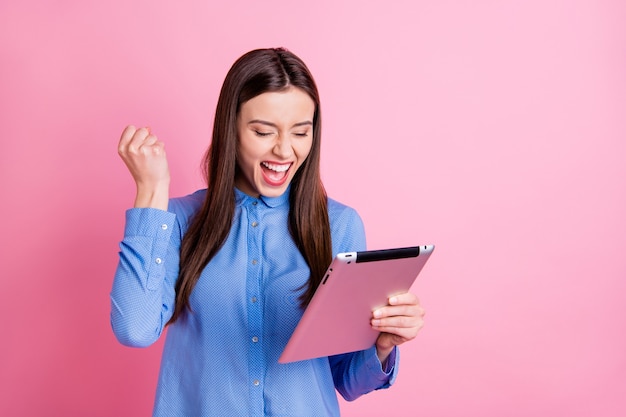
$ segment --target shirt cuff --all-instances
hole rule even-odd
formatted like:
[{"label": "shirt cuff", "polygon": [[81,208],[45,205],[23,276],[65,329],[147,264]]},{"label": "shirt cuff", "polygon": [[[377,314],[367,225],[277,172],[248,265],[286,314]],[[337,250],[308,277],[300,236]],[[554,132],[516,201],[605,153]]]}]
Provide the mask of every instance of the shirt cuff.
[{"label": "shirt cuff", "polygon": [[390,387],[396,380],[399,361],[399,350],[397,346],[395,346],[388,357],[384,368],[378,357],[376,351],[376,347],[375,345],[364,351],[366,363],[368,368],[376,377],[383,384],[376,389],[384,389]]},{"label": "shirt cuff", "polygon": [[[136,269],[144,271],[146,290],[157,290],[163,283],[169,242],[175,224],[176,214],[153,208],[133,208],[126,211],[126,222],[124,232],[124,238],[120,245],[121,251],[126,253],[128,258],[132,258]],[[130,253],[135,254],[130,257]]]},{"label": "shirt cuff", "polygon": [[152,237],[160,236],[168,239],[175,221],[176,215],[172,213],[158,209],[152,208],[131,208],[126,211],[126,220],[124,232],[124,237],[133,237],[137,236]]}]

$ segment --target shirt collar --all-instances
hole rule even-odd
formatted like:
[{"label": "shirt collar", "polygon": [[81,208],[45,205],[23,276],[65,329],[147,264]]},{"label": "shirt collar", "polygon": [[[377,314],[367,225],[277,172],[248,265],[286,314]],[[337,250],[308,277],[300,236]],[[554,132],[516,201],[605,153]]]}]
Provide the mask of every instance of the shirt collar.
[{"label": "shirt collar", "polygon": [[289,198],[290,190],[290,185],[281,196],[273,197],[261,196],[258,198],[252,197],[246,194],[235,187],[235,197],[237,205],[244,205],[255,201],[259,201],[263,202],[266,206],[271,208],[276,207],[288,202]]}]

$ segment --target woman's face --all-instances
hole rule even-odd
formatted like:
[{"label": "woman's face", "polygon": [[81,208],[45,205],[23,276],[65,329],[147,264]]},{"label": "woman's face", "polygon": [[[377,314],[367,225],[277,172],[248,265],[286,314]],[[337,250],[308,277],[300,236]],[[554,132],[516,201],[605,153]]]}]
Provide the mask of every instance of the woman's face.
[{"label": "woman's face", "polygon": [[269,197],[277,197],[284,193],[296,173],[307,157],[312,147],[313,133],[313,120],[315,109],[314,101],[301,89],[291,87],[285,91],[263,93],[242,104],[237,120],[238,139],[237,156],[238,170],[235,179],[235,184],[238,189],[251,196],[257,197],[261,195]]}]

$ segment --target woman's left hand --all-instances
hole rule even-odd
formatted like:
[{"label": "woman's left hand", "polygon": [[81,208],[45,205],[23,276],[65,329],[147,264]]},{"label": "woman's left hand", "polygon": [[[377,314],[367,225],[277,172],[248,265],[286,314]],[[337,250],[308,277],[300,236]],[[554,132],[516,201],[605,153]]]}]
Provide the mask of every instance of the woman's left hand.
[{"label": "woman's left hand", "polygon": [[381,332],[376,342],[376,348],[379,359],[384,363],[394,347],[410,340],[414,339],[424,323],[423,318],[425,313],[419,302],[418,298],[413,293],[406,293],[392,296],[388,301],[388,305],[375,310],[371,322],[373,329]]}]

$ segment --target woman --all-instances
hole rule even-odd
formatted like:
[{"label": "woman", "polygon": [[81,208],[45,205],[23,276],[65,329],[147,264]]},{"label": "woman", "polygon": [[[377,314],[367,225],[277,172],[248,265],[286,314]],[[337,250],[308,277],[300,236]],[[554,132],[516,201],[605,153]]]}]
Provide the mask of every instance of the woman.
[{"label": "woman", "polygon": [[148,346],[158,339],[167,324],[168,331],[163,353],[154,411],[154,416],[339,416],[336,389],[349,401],[370,391],[387,387],[394,381],[398,368],[397,345],[414,338],[422,324],[423,311],[414,295],[408,293],[391,298],[389,305],[373,312],[372,326],[381,333],[375,345],[364,351],[286,364],[276,362],[333,256],[339,252],[365,250],[365,238],[362,222],[354,210],[326,197],[320,178],[320,145],[321,127],[320,104],[316,84],[304,63],[292,53],[281,48],[254,50],[239,58],[226,76],[217,105],[212,140],[205,158],[207,188],[185,197],[169,200],[169,172],[163,144],[148,128],[126,127],[119,142],[119,152],[138,186],[134,208],[127,211],[125,233],[111,295],[111,323],[118,341],[128,346]]}]

